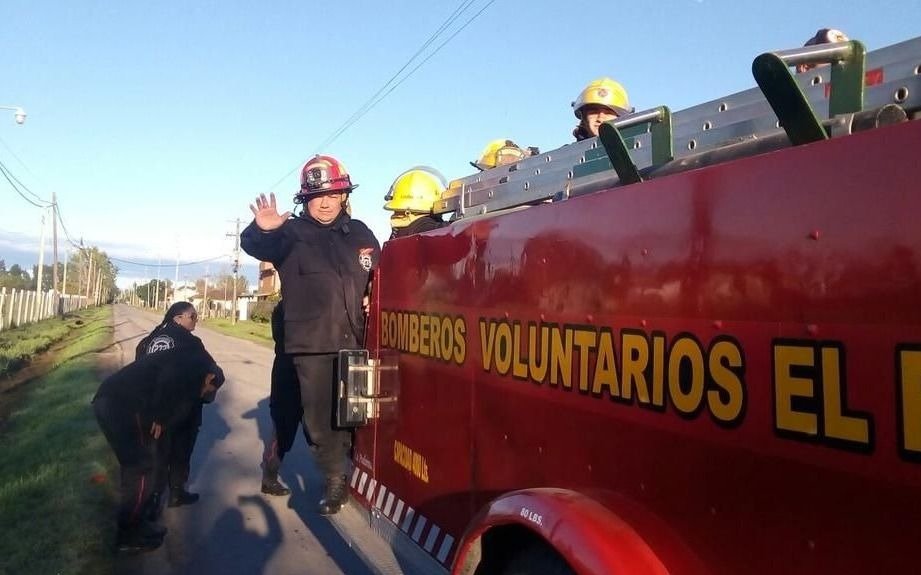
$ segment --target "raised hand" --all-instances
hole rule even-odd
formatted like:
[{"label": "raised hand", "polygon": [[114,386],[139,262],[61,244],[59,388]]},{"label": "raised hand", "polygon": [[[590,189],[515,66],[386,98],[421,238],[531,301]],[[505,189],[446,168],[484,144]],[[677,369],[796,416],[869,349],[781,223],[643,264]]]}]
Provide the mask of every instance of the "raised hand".
[{"label": "raised hand", "polygon": [[254,215],[257,227],[264,231],[270,231],[281,227],[291,214],[289,210],[281,214],[278,213],[275,195],[271,193],[268,199],[262,193],[255,201],[255,205],[250,204],[250,209]]}]

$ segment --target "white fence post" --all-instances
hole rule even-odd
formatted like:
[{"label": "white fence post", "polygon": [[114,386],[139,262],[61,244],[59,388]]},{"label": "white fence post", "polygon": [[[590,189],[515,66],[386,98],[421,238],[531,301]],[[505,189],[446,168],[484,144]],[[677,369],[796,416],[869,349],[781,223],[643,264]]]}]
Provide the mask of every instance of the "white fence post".
[{"label": "white fence post", "polygon": [[8,317],[9,321],[8,320],[8,325],[13,326],[13,319],[14,315],[13,308],[16,303],[17,297],[16,299],[17,291],[14,287],[12,290],[12,296],[10,304],[11,304],[8,313],[9,313]]},{"label": "white fence post", "polygon": [[22,325],[22,321],[23,309],[25,306],[25,301],[23,301],[27,299],[27,292],[24,290],[20,290],[20,298],[19,305],[17,313],[17,327]]}]

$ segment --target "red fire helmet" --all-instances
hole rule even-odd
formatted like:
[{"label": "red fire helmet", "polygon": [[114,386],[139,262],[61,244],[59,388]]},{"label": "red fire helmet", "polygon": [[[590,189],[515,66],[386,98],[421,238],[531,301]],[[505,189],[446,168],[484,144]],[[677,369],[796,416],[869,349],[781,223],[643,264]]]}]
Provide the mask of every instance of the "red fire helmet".
[{"label": "red fire helmet", "polygon": [[352,184],[346,167],[339,161],[331,156],[321,155],[316,155],[305,164],[301,171],[300,190],[294,199],[302,201],[312,195],[333,192],[350,192],[358,186]]}]

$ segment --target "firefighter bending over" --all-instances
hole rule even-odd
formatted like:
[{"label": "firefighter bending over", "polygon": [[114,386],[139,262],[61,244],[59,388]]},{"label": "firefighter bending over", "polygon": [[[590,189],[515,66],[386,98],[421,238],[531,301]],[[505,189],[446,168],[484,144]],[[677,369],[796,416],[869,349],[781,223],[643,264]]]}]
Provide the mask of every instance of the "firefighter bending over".
[{"label": "firefighter bending over", "polygon": [[434,214],[435,203],[441,198],[446,186],[445,178],[436,170],[423,166],[419,166],[406,171],[396,178],[387,194],[384,209],[393,212],[390,218],[392,232],[390,240],[426,231],[437,229],[446,225],[439,215]]},{"label": "firefighter bending over", "polygon": [[364,338],[364,312],[362,304],[372,269],[379,262],[380,244],[365,224],[350,217],[346,210],[349,193],[355,188],[344,166],[336,158],[318,155],[306,163],[301,172],[301,185],[294,201],[306,207],[293,219],[290,212],[279,214],[274,193],[267,199],[263,193],[250,207],[255,219],[241,234],[241,248],[259,260],[271,262],[279,272],[284,310],[284,353],[291,354],[299,384],[304,413],[302,422],[310,439],[318,467],[325,476],[325,490],[318,507],[319,514],[336,514],[348,498],[346,476],[351,439],[350,431],[336,426],[333,419],[339,350],[361,348]]},{"label": "firefighter bending over", "polygon": [[629,104],[627,92],[621,84],[607,77],[603,77],[595,80],[588,84],[580,93],[578,97],[572,104],[574,114],[580,121],[574,130],[573,135],[577,141],[599,136],[599,127],[603,123],[630,113],[634,111]]},{"label": "firefighter bending over", "polygon": [[[200,404],[191,411],[188,418],[177,423],[173,429],[164,432],[164,437],[158,442],[157,469],[150,509],[150,517],[156,520],[161,510],[161,497],[168,484],[169,490],[169,508],[198,502],[199,494],[186,491],[186,484],[189,478],[191,458],[202,421],[202,404],[214,402],[214,396],[204,397]],[[192,333],[197,326],[198,314],[192,303],[181,301],[170,306],[160,324],[137,345],[135,359],[138,360],[145,356],[175,348],[182,349],[187,347],[199,350],[210,357],[201,340]],[[212,359],[212,372],[216,375],[218,385],[224,382],[223,372]]]},{"label": "firefighter bending over", "polygon": [[153,492],[158,445],[179,425],[184,425],[206,397],[213,397],[220,382],[214,361],[202,347],[184,346],[142,357],[105,379],[92,400],[93,408],[101,430],[115,453],[121,469],[120,490],[121,494],[117,520],[118,530],[116,550],[127,552],[149,551],[158,548],[162,543],[167,530],[146,517]]}]

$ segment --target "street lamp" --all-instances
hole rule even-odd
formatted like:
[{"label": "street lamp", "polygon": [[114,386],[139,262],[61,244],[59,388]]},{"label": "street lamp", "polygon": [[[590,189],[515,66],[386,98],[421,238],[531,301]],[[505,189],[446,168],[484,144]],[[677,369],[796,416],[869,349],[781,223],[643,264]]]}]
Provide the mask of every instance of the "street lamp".
[{"label": "street lamp", "polygon": [[25,122],[27,115],[23,108],[16,106],[0,106],[0,109],[14,111],[14,118],[17,124],[21,125]]}]

